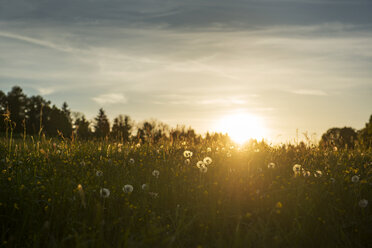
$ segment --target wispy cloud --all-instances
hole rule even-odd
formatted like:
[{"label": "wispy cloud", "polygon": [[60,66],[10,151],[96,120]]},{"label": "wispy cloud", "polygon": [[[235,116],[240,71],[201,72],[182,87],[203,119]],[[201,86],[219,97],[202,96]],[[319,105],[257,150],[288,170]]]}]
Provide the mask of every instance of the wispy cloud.
[{"label": "wispy cloud", "polygon": [[321,96],[325,96],[328,95],[325,91],[312,89],[299,89],[297,90],[292,90],[291,93],[302,95]]},{"label": "wispy cloud", "polygon": [[36,90],[38,90],[40,94],[46,96],[44,95],[49,95],[55,92],[55,89],[51,88],[39,88]]},{"label": "wispy cloud", "polygon": [[96,97],[93,97],[92,99],[99,104],[102,104],[107,105],[112,104],[127,103],[128,101],[126,97],[122,94],[118,93],[111,93],[107,94],[103,94]]}]

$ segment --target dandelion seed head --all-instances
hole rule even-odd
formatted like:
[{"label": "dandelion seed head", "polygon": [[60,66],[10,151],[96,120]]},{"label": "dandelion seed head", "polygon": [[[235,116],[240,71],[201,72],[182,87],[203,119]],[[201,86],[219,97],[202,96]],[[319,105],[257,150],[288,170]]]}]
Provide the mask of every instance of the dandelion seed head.
[{"label": "dandelion seed head", "polygon": [[300,172],[301,168],[301,165],[299,164],[295,164],[293,167],[293,171],[296,173]]},{"label": "dandelion seed head", "polygon": [[203,160],[204,164],[206,165],[210,165],[212,163],[212,159],[209,157],[205,157]]},{"label": "dandelion seed head", "polygon": [[315,170],[314,177],[316,177],[317,178],[322,176],[323,175],[322,171],[318,170],[316,172]]},{"label": "dandelion seed head", "polygon": [[359,176],[355,175],[351,178],[351,180],[354,184],[355,183],[359,182]]},{"label": "dandelion seed head", "polygon": [[153,176],[157,178],[159,177],[160,173],[158,170],[154,170],[152,173]]},{"label": "dandelion seed head", "polygon": [[366,208],[368,204],[368,200],[364,199],[363,199],[358,202],[360,203],[358,203],[361,208]]},{"label": "dandelion seed head", "polygon": [[201,167],[205,166],[203,161],[199,161],[196,163],[196,167],[200,169]]},{"label": "dandelion seed head", "polygon": [[208,168],[204,165],[200,168],[199,169],[201,173],[206,173],[208,170]]},{"label": "dandelion seed head", "polygon": [[275,168],[276,164],[275,166],[275,163],[271,162],[268,164],[268,168],[271,169]]},{"label": "dandelion seed head", "polygon": [[185,158],[188,158],[192,157],[193,153],[191,151],[187,150],[185,150],[183,154]]},{"label": "dandelion seed head", "polygon": [[96,176],[99,177],[103,176],[103,172],[99,170],[96,171]]},{"label": "dandelion seed head", "polygon": [[106,188],[101,188],[100,191],[100,196],[103,198],[108,198],[110,195],[110,190]]},{"label": "dandelion seed head", "polygon": [[190,165],[191,162],[190,159],[185,159],[184,164],[186,165]]},{"label": "dandelion seed head", "polygon": [[128,185],[124,185],[122,189],[124,193],[129,193],[133,192],[133,188],[134,189],[132,185],[126,184]]},{"label": "dandelion seed head", "polygon": [[130,158],[129,161],[130,164],[134,164],[135,162],[136,161],[132,158]]},{"label": "dandelion seed head", "polygon": [[148,190],[149,188],[148,184],[142,184],[141,188],[143,189],[141,190]]}]

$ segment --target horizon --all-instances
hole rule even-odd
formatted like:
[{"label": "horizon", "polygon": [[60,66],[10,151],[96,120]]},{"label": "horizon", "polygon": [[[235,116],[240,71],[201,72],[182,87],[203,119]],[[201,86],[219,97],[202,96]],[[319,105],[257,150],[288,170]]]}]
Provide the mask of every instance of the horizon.
[{"label": "horizon", "polygon": [[372,1],[320,1],[316,0],[292,1],[288,0],[242,1],[205,1],[197,0],[189,2],[149,1],[68,1],[62,2],[36,0],[32,2],[22,1],[0,2],[0,88],[6,93],[15,85],[19,85],[27,95],[41,95],[59,108],[65,100],[73,112],[83,112],[89,121],[96,116],[99,108],[104,108],[111,122],[118,114],[127,115],[138,122],[154,118],[174,128],[177,124],[192,127],[197,133],[216,132],[234,132],[234,117],[239,116],[246,120],[247,125],[252,122],[251,131],[245,134],[245,140],[259,133],[264,138],[274,143],[283,143],[295,140],[298,133],[308,132],[311,137],[315,132],[317,141],[329,128],[346,126],[358,129],[363,128],[371,113],[372,99],[372,15]]}]

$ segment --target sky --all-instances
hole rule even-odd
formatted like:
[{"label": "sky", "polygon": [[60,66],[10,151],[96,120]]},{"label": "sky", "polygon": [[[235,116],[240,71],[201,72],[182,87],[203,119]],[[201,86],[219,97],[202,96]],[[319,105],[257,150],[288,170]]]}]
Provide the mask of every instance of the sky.
[{"label": "sky", "polygon": [[296,131],[318,137],[329,128],[349,126],[359,129],[364,126],[372,112],[372,1],[364,0],[155,0],[0,0],[0,89],[6,93],[15,85],[21,86],[27,95],[39,94],[59,107],[65,100],[73,111],[82,112],[90,119],[94,118],[100,107],[104,108],[111,119],[120,114],[125,114],[137,121],[154,118],[174,126],[181,124],[195,128],[197,132],[218,131],[215,124],[235,113],[246,113],[259,119],[266,131],[265,138],[273,142],[291,141],[296,135]]}]

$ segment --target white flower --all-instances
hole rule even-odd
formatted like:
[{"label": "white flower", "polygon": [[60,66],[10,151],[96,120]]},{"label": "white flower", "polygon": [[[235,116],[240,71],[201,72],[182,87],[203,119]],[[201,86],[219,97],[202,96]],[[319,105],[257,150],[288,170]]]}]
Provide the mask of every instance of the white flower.
[{"label": "white flower", "polygon": [[205,157],[203,160],[204,164],[206,165],[210,165],[212,163],[212,159],[209,157]]},{"label": "white flower", "polygon": [[108,198],[110,195],[110,193],[109,189],[105,188],[101,188],[100,191],[100,196],[103,198]]},{"label": "white flower", "polygon": [[185,150],[183,154],[184,156],[184,157],[188,158],[192,157],[193,153],[190,151],[186,150],[186,152]]},{"label": "white flower", "polygon": [[200,172],[202,173],[206,173],[208,169],[204,164],[203,166],[199,168]]},{"label": "white flower", "polygon": [[202,161],[198,161],[196,165],[198,169],[199,167],[199,169],[204,166],[205,166],[204,162]]},{"label": "white flower", "polygon": [[103,176],[103,172],[99,170],[96,171],[96,176],[99,177]]},{"label": "white flower", "polygon": [[152,173],[153,176],[157,178],[159,177],[160,173],[158,170],[154,170]]},{"label": "white flower", "polygon": [[190,165],[191,162],[190,159],[187,159],[184,161],[185,165]]},{"label": "white flower", "polygon": [[140,148],[141,146],[140,142],[139,144],[138,142],[136,145],[136,148]]},{"label": "white flower", "polygon": [[351,178],[351,180],[353,183],[357,183],[359,180],[359,176],[355,175]]},{"label": "white flower", "polygon": [[124,193],[131,193],[133,190],[133,186],[128,184],[126,185],[124,185],[124,187],[122,189]]},{"label": "white flower", "polygon": [[141,190],[148,190],[149,187],[148,184],[142,184],[141,188],[143,189]]},{"label": "white flower", "polygon": [[363,199],[359,201],[359,205],[362,209],[363,208],[367,207],[368,203],[368,200],[364,199]]},{"label": "white flower", "polygon": [[330,181],[333,183],[337,182],[336,181],[336,179],[334,178],[330,178]]},{"label": "white flower", "polygon": [[269,169],[272,168],[270,169],[275,168],[275,163],[271,162],[268,164],[268,167]]},{"label": "white flower", "polygon": [[132,158],[130,158],[129,161],[130,164],[134,164],[135,162],[136,161]]}]

